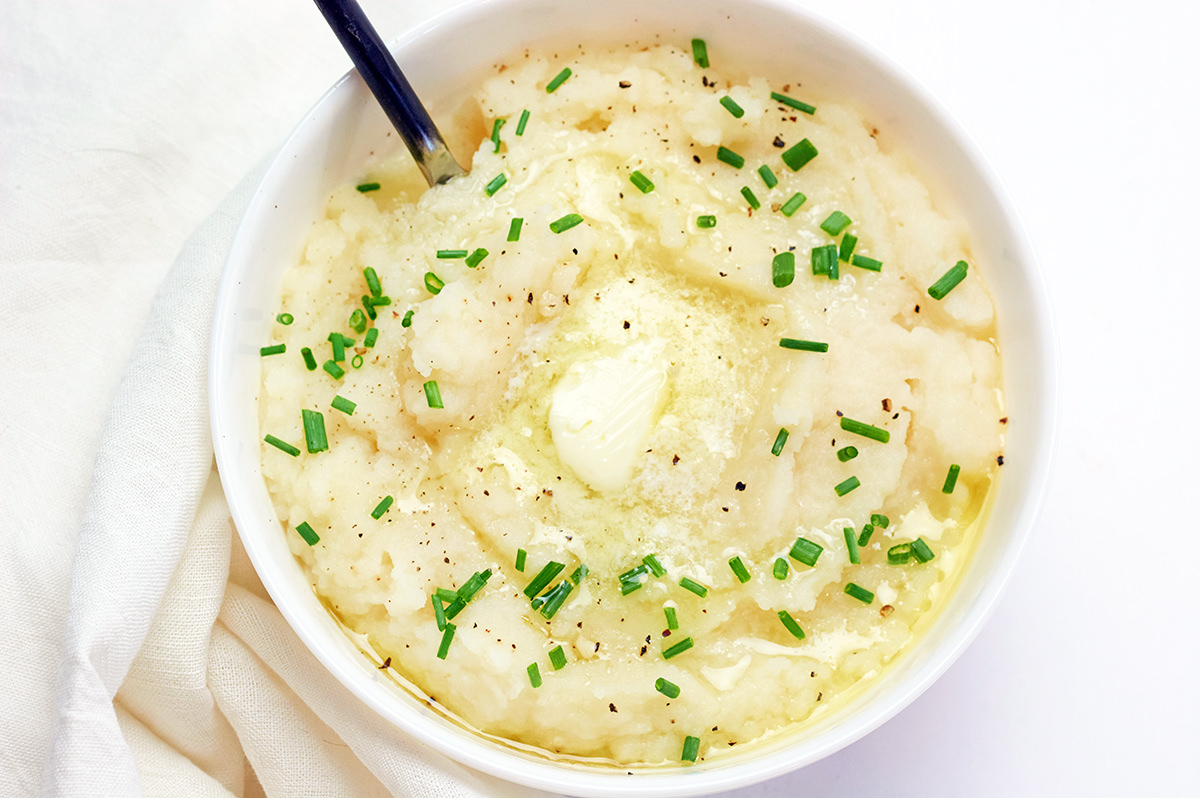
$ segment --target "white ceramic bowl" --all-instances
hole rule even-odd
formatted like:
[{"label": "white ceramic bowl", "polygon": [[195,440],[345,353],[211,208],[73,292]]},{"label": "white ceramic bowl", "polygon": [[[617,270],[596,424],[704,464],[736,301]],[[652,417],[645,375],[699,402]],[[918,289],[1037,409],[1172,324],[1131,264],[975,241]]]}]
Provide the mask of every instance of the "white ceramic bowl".
[{"label": "white ceramic bowl", "polygon": [[997,303],[1010,423],[1004,467],[990,524],[954,597],[921,639],[883,676],[840,711],[799,730],[692,766],[637,772],[566,765],[492,743],[447,720],[382,675],[347,638],[317,600],[289,549],[260,472],[257,408],[260,374],[259,345],[268,339],[284,270],[298,259],[309,224],[320,216],[331,189],[356,177],[372,151],[396,144],[385,118],[355,74],[346,76],[321,98],[284,145],[254,197],[232,246],[217,300],[210,362],[210,406],[216,458],[236,526],[265,586],[298,635],[338,680],[390,722],[460,762],[521,784],[580,795],[682,796],[714,792],[767,779],[816,761],[860,738],[906,706],[940,676],[973,638],[992,609],[1033,526],[1047,480],[1056,405],[1054,350],[1044,290],[1031,250],[993,174],[951,118],[902,72],[858,41],[791,4],[775,0],[477,0],[443,13],[397,40],[392,49],[416,90],[437,113],[462,96],[484,69],[515,50],[540,43],[642,39],[657,31],[685,44],[695,35],[751,73],[771,74],[782,60],[827,96],[854,98],[912,157],[938,199],[958,206],[972,230],[974,250]]}]

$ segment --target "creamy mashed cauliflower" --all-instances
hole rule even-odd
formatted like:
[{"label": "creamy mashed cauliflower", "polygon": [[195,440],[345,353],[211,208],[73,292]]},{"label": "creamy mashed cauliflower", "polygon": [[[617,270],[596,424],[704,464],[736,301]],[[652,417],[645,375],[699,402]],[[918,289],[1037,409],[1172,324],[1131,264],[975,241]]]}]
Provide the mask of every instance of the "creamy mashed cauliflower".
[{"label": "creamy mashed cauliflower", "polygon": [[800,75],[790,83],[736,78],[697,65],[685,45],[517,54],[481,86],[469,125],[478,131],[470,175],[428,191],[405,158],[381,163],[333,195],[282,289],[280,316],[263,360],[263,471],[290,543],[323,601],[391,670],[452,716],[485,734],[559,755],[642,765],[710,757],[829,712],[853,685],[880,675],[942,602],[971,549],[1002,459],[1005,417],[991,298],[976,269],[966,229],[932,206],[928,193],[857,110],[810,94]]}]

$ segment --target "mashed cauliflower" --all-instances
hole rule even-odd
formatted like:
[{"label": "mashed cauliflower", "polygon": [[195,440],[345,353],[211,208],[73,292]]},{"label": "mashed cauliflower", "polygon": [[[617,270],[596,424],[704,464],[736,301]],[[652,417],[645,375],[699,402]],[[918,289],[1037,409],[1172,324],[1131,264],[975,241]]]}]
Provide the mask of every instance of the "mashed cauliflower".
[{"label": "mashed cauliflower", "polygon": [[[521,53],[498,68],[477,93],[476,151],[469,175],[428,191],[405,159],[382,162],[333,195],[285,283],[272,342],[286,351],[263,357],[263,471],[293,550],[328,608],[398,674],[452,716],[485,734],[557,755],[645,765],[711,757],[826,712],[855,684],[878,675],[913,639],[916,622],[939,607],[968,555],[1002,458],[1005,416],[991,297],[976,270],[966,229],[932,206],[927,191],[877,140],[886,138],[852,108],[811,96],[803,84],[731,79],[697,65],[686,48],[630,46],[602,52]],[[968,271],[940,300],[927,290],[961,260]]]}]

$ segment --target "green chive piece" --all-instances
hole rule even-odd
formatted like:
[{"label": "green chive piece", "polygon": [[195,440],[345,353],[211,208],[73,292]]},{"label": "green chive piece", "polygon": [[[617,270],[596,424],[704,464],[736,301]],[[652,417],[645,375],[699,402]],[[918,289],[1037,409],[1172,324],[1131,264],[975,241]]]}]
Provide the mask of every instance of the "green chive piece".
[{"label": "green chive piece", "polygon": [[956,486],[961,467],[957,464],[952,464],[949,468],[942,489],[943,494],[952,494]]},{"label": "green chive piece", "polygon": [[331,407],[348,415],[353,415],[356,408],[356,403],[339,395],[335,395],[334,399],[331,402]]},{"label": "green chive piece", "polygon": [[426,288],[431,294],[435,295],[439,294],[446,284],[433,272],[427,272],[424,276],[424,284]]},{"label": "green chive piece", "polygon": [[558,645],[548,653],[551,663],[555,670],[561,670],[567,663],[566,656],[562,646]]},{"label": "green chive piece", "polygon": [[968,270],[968,265],[966,261],[960,260],[932,285],[928,289],[928,294],[933,298],[940,301],[965,278]]},{"label": "green chive piece", "polygon": [[789,552],[790,557],[810,567],[815,566],[816,562],[823,551],[823,547],[817,543],[801,536],[797,538]]},{"label": "green chive piece", "polygon": [[494,146],[494,152],[499,153],[501,143],[499,134],[501,127],[505,124],[506,120],[502,118],[499,118],[494,120],[490,138]]},{"label": "green chive piece", "polygon": [[836,243],[812,248],[810,255],[812,274],[816,276],[824,275],[836,280],[839,276],[838,261],[838,249]]},{"label": "green chive piece", "polygon": [[543,684],[538,664],[536,662],[530,664],[527,669],[528,678],[532,687],[536,689]]},{"label": "green chive piece", "polygon": [[368,182],[356,186],[356,190],[362,193],[366,193],[376,191],[381,188],[381,184],[377,182]]},{"label": "green chive piece", "polygon": [[748,186],[743,186],[740,191],[743,197],[745,198],[752,209],[757,210],[761,208],[761,203]]},{"label": "green chive piece", "polygon": [[486,584],[492,573],[490,569],[486,569],[475,573],[457,590],[457,597],[462,599],[465,602],[469,602]]},{"label": "green chive piece", "polygon": [[385,514],[392,505],[394,501],[393,496],[389,495],[382,498],[371,512],[372,519],[378,520]]},{"label": "green chive piece", "polygon": [[523,224],[523,217],[517,217],[511,220],[507,238],[507,242],[515,242],[519,241],[520,236]]},{"label": "green chive piece", "polygon": [[698,228],[705,229],[710,229],[716,227],[717,220],[715,215],[701,215],[697,217],[696,224]]},{"label": "green chive piece", "polygon": [[660,677],[655,680],[655,690],[669,698],[674,699],[678,697],[680,693],[680,688],[675,684],[666,679]]},{"label": "green chive piece", "polygon": [[524,572],[527,559],[527,551],[520,547],[517,551],[515,559],[515,567],[518,572]]},{"label": "green chive piece", "polygon": [[[378,318],[378,313],[373,302],[373,298],[366,294],[361,296],[361,301],[367,317],[370,321],[374,321]],[[360,329],[358,332],[362,332]]]},{"label": "green chive piece", "polygon": [[435,620],[439,631],[444,631],[447,624],[447,619],[445,613],[444,603],[445,599],[438,595],[443,589],[439,589],[431,599]]},{"label": "green chive piece", "polygon": [[523,136],[527,123],[530,117],[530,111],[526,109],[521,113],[515,133],[518,136]]},{"label": "green chive piece", "polygon": [[784,626],[797,640],[803,640],[806,635],[795,619],[785,610],[779,610],[777,615]]},{"label": "green chive piece", "polygon": [[355,309],[352,313],[348,321],[348,326],[355,330],[356,333],[361,334],[365,332],[367,323],[366,314],[360,309]]},{"label": "green chive piece", "polygon": [[681,761],[691,762],[695,762],[699,755],[699,751],[700,741],[698,737],[688,735],[685,739],[681,755]]},{"label": "green chive piece", "polygon": [[677,630],[679,626],[676,607],[671,606],[664,607],[664,613],[668,630]]},{"label": "green chive piece", "polygon": [[911,544],[912,555],[918,562],[923,563],[930,561],[934,558],[934,553],[928,545],[922,538],[918,537]]},{"label": "green chive piece", "polygon": [[341,362],[345,360],[345,349],[354,345],[354,339],[350,339],[338,332],[331,332],[327,339],[331,346],[334,362]]},{"label": "green chive piece", "polygon": [[777,92],[771,92],[770,97],[778,103],[810,115],[815,114],[816,107]]},{"label": "green chive piece", "polygon": [[584,221],[582,216],[576,213],[569,213],[550,223],[549,227],[552,232],[556,234],[560,234],[578,225]]},{"label": "green chive piece", "polygon": [[852,476],[835,486],[835,493],[841,498],[858,487],[862,484],[856,476]]},{"label": "green chive piece", "polygon": [[875,528],[872,523],[865,524],[861,533],[856,540],[856,544],[860,549],[868,544],[873,534]]},{"label": "green chive piece", "polygon": [[655,187],[652,181],[639,170],[634,170],[630,175],[630,181],[642,194],[647,194],[653,191]]},{"label": "green chive piece", "polygon": [[301,353],[307,370],[312,371],[316,370],[317,364],[315,357],[310,347],[303,347]]},{"label": "green chive piece", "polygon": [[866,604],[871,604],[874,599],[874,593],[852,582],[846,584],[844,591],[846,594]]},{"label": "green chive piece", "polygon": [[859,453],[857,448],[853,446],[847,446],[837,451],[837,457],[839,461],[843,463],[855,458]]},{"label": "green chive piece", "polygon": [[409,309],[405,314],[401,321],[401,325],[403,328],[407,328],[411,327],[413,315],[414,315],[415,311],[414,309]]},{"label": "green chive piece", "polygon": [[378,328],[373,327],[367,331],[363,342],[365,347],[369,348],[373,348],[377,341],[379,333]]},{"label": "green chive piece", "polygon": [[694,642],[692,638],[688,637],[663,650],[662,655],[664,659],[670,659],[689,650],[694,646]]},{"label": "green chive piece", "polygon": [[440,587],[435,589],[434,596],[444,602],[450,602],[457,598],[458,598],[458,591]]},{"label": "green chive piece", "polygon": [[803,193],[797,192],[782,205],[780,210],[785,216],[790,217],[805,203],[807,198]]},{"label": "green chive piece", "polygon": [[723,146],[719,146],[717,154],[717,159],[740,170],[744,165],[745,161],[744,157],[737,153]]},{"label": "green chive piece", "polygon": [[268,433],[264,438],[265,442],[293,457],[299,456],[301,449]]},{"label": "green chive piece", "polygon": [[286,344],[279,344],[263,347],[260,348],[260,356],[270,356],[285,353],[286,351]]},{"label": "green chive piece", "polygon": [[661,577],[666,574],[666,570],[654,554],[649,554],[643,557],[643,562],[654,577]]},{"label": "green chive piece", "polygon": [[323,414],[318,411],[302,409],[302,418],[307,450],[311,454],[326,451],[328,447]]},{"label": "green chive piece", "polygon": [[464,249],[440,249],[436,251],[436,259],[461,259],[466,258],[468,254],[468,250]]},{"label": "green chive piece", "polygon": [[835,237],[845,230],[853,221],[846,214],[839,210],[834,210],[820,225],[821,229],[831,236]]},{"label": "green chive piece", "polygon": [[485,185],[485,194],[489,197],[493,196],[495,193],[507,183],[507,177],[504,173],[500,173]]},{"label": "green chive piece", "polygon": [[621,594],[626,595],[640,588],[643,583],[641,577],[649,572],[649,567],[644,563],[619,575],[618,577]]},{"label": "green chive piece", "polygon": [[854,527],[844,527],[843,531],[848,553],[850,564],[861,564],[861,558],[857,540],[857,535]]},{"label": "green chive piece", "polygon": [[872,514],[870,518],[870,523],[875,526],[881,528],[887,528],[890,522],[888,516],[881,514]]},{"label": "green chive piece", "polygon": [[818,150],[809,139],[805,138],[800,142],[784,152],[781,157],[785,164],[793,171],[797,171],[818,155]]},{"label": "green chive piece", "polygon": [[294,321],[294,317],[291,313],[283,312],[276,316],[276,321],[282,325],[286,326],[291,325]]},{"label": "green chive piece", "polygon": [[543,602],[540,607],[540,611],[547,620],[552,619],[565,602],[574,587],[570,581],[564,579],[550,591],[539,598]]},{"label": "green chive piece", "polygon": [[702,598],[707,596],[708,591],[707,587],[687,577],[683,577],[679,582],[680,586],[689,591]]},{"label": "green chive piece", "polygon": [[764,183],[768,189],[773,188],[778,184],[778,180],[774,173],[768,165],[764,164],[759,167],[757,171]]},{"label": "green chive piece", "polygon": [[571,581],[577,587],[588,574],[589,570],[586,564],[581,563],[569,577]]},{"label": "green chive piece", "polygon": [[823,353],[827,352],[829,348],[828,343],[789,338],[781,338],[779,343],[780,347],[793,350]]},{"label": "green chive piece", "polygon": [[444,611],[446,619],[452,619],[458,615],[466,606],[466,602],[456,594],[454,599],[446,606]]},{"label": "green chive piece", "polygon": [[441,640],[437,653],[437,657],[442,660],[446,659],[456,628],[455,624],[447,622]]},{"label": "green chive piece", "polygon": [[546,93],[552,93],[564,83],[567,79],[571,77],[572,73],[570,68],[564,67],[546,86]]},{"label": "green chive piece", "polygon": [[301,522],[295,529],[302,538],[310,547],[315,545],[320,539],[318,535],[313,529],[308,522]]},{"label": "green chive piece", "polygon": [[880,272],[883,265],[881,261],[861,255],[856,254],[852,256],[851,261],[852,265],[869,271]]},{"label": "green chive piece", "polygon": [[843,416],[840,420],[840,425],[841,429],[885,444],[889,442],[890,438],[890,433],[886,430]]},{"label": "green chive piece", "polygon": [[693,38],[691,43],[694,62],[702,69],[709,69],[709,62],[705,40],[697,38]]},{"label": "green chive piece", "polygon": [[720,98],[719,103],[734,117],[739,119],[743,117],[745,113],[744,109],[731,97],[727,95]]},{"label": "green chive piece", "polygon": [[740,556],[736,556],[727,562],[740,583],[744,584],[751,580],[751,576]]},{"label": "green chive piece", "polygon": [[362,270],[370,293],[371,297],[380,297],[382,294],[382,287],[376,271],[373,267],[367,267]]},{"label": "green chive piece", "polygon": [[476,248],[465,260],[465,265],[469,268],[475,268],[488,256],[489,252],[486,248]]},{"label": "green chive piece", "polygon": [[841,242],[838,249],[838,257],[841,262],[850,263],[852,255],[858,241],[857,237],[849,233],[845,233],[842,238]]},{"label": "green chive piece", "polygon": [[565,563],[559,563],[554,561],[550,561],[544,566],[527,586],[524,590],[526,597],[532,599],[540,593],[565,567]]},{"label": "green chive piece", "polygon": [[345,374],[345,370],[332,359],[326,361],[321,367],[332,377],[336,380],[342,378]]},{"label": "green chive piece", "polygon": [[784,557],[780,557],[775,560],[772,573],[775,579],[781,581],[786,579],[789,573],[790,568],[788,560]]},{"label": "green chive piece", "polygon": [[432,409],[443,409],[444,407],[438,384],[435,380],[429,380],[424,383],[423,387],[427,402],[428,407]]},{"label": "green chive piece", "polygon": [[772,455],[776,456],[780,455],[789,437],[789,431],[785,428],[781,428],[777,434],[771,450]]},{"label": "green chive piece", "polygon": [[887,554],[888,563],[894,565],[907,564],[912,557],[912,543],[902,543],[893,546],[888,549]]},{"label": "green chive piece", "polygon": [[793,282],[795,274],[795,256],[793,251],[785,251],[775,255],[772,261],[772,281],[774,286],[780,288],[788,286]]}]

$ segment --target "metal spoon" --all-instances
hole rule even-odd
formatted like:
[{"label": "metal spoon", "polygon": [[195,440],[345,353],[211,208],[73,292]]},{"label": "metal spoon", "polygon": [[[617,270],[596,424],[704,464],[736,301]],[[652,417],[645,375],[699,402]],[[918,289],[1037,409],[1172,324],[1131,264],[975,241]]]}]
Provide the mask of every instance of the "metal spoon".
[{"label": "metal spoon", "polygon": [[314,0],[365,82],[395,127],[431,187],[467,173],[456,161],[431,118],[356,0]]}]

